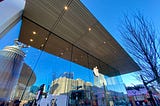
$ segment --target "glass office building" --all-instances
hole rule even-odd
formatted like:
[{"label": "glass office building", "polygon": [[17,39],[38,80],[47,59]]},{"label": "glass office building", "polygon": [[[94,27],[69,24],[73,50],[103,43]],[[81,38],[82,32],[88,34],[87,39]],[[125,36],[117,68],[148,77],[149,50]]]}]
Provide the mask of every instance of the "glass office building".
[{"label": "glass office building", "polygon": [[[13,83],[16,87],[10,92],[9,99],[5,100],[5,102],[17,100],[21,100],[21,104],[26,104],[36,99],[37,105],[44,106],[51,106],[54,102],[55,98],[57,106],[77,106],[81,105],[90,106],[111,106],[115,104],[119,105],[128,104],[125,87],[122,80],[118,75],[130,72],[131,71],[135,71],[139,68],[129,56],[121,48],[112,38],[108,32],[103,28],[99,22],[96,23],[96,20],[80,1],[74,1],[70,0],[67,2],[63,0],[52,2],[48,0],[43,2],[38,0],[37,3],[31,0],[26,0],[26,5],[23,13],[23,8],[18,8],[14,14],[8,13],[11,21],[5,20],[2,26],[6,26],[5,31],[3,30],[1,31],[0,48],[1,50],[7,46],[15,45],[13,40],[18,39],[19,43],[25,45],[25,48],[21,48],[21,52],[25,53],[24,61],[23,59],[26,68],[22,68],[23,65],[18,66],[22,73],[17,73],[18,79]],[[42,89],[43,94],[41,98],[37,98],[37,94],[40,89],[40,86],[44,84],[43,91]],[[98,77],[93,71],[93,67],[97,66],[99,73]],[[99,39],[96,35],[102,34],[104,33],[109,34],[107,37],[99,36]],[[110,46],[111,51],[105,52],[109,49],[105,49],[106,44]],[[0,95],[1,102],[4,101],[5,96]],[[119,63],[115,60],[120,56],[122,58]],[[2,5],[9,5],[7,0],[0,3],[5,3]],[[74,17],[80,17],[85,19],[74,20]],[[61,8],[61,3],[67,5],[67,7]],[[105,56],[112,54],[113,58],[107,57]],[[90,24],[90,21],[86,21],[86,18],[94,22]],[[69,14],[65,13],[67,10],[69,13],[68,6],[70,10],[71,10]],[[77,13],[75,12],[81,12],[82,17]],[[1,63],[6,65],[4,61],[0,61]],[[130,65],[123,67],[129,62]],[[90,39],[90,34],[94,36]],[[0,93],[5,90],[0,89]],[[24,72],[21,70],[28,70],[28,71]],[[5,79],[1,77],[0,81]],[[108,42],[103,40],[111,40]],[[126,71],[127,67],[130,71]],[[55,5],[50,5],[51,2]],[[40,12],[45,13],[40,15]],[[9,28],[5,22],[6,21],[8,24]],[[87,28],[84,31],[84,26]],[[74,42],[75,39],[80,39],[78,40]],[[86,39],[84,35],[88,36]],[[44,8],[48,8],[45,11]],[[90,14],[87,17],[86,14]],[[23,78],[19,81],[17,80]],[[8,11],[7,9],[4,11]],[[73,22],[71,21],[73,18]],[[89,23],[85,23],[85,21]],[[96,45],[103,45],[99,46]],[[0,72],[4,73],[3,71]]]}]

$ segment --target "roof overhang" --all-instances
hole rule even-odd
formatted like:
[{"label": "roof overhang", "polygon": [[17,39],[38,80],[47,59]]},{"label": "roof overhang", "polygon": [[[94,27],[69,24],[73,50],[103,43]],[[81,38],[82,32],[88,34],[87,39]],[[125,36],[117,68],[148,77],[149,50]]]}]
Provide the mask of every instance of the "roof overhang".
[{"label": "roof overhang", "polygon": [[[24,11],[23,18],[23,22],[19,38],[19,42],[20,41],[26,44],[45,51],[71,61],[88,68],[92,69],[96,66],[98,66],[100,74],[101,73],[109,76],[113,76],[127,73],[139,70],[140,69],[137,65],[133,60],[116,41],[106,30],[98,21],[79,0],[26,0],[26,5]],[[67,6],[68,8],[66,11],[63,6]],[[33,31],[36,31],[36,34],[33,34]],[[30,39],[34,39],[31,43]]]}]

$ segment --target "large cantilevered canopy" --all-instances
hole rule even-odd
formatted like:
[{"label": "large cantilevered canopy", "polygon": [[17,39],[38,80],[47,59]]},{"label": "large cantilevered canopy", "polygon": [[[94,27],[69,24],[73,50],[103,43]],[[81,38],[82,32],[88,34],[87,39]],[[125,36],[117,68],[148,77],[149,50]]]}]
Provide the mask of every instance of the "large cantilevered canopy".
[{"label": "large cantilevered canopy", "polygon": [[139,70],[139,68],[135,62],[132,59],[122,48],[106,30],[98,21],[79,0],[26,0],[26,5],[24,11],[23,18],[23,22],[19,38],[19,41],[45,51],[52,54],[56,55],[91,69],[96,66],[98,66],[100,74],[101,73],[109,76],[113,76],[127,73]]}]

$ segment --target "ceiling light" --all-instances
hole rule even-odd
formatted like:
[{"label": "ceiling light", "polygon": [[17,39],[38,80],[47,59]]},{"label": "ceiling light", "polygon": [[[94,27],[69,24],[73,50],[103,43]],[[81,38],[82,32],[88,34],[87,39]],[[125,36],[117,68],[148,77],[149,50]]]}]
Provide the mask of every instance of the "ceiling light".
[{"label": "ceiling light", "polygon": [[79,60],[77,59],[75,59],[75,62]]},{"label": "ceiling light", "polygon": [[37,35],[36,31],[31,32],[35,35],[36,33]]},{"label": "ceiling light", "polygon": [[31,39],[29,40],[32,42],[35,40]]},{"label": "ceiling light", "polygon": [[66,6],[63,8],[66,10],[68,10],[68,7]]},{"label": "ceiling light", "polygon": [[91,28],[89,26],[88,30],[91,31]]},{"label": "ceiling light", "polygon": [[62,51],[61,55],[65,54],[63,53]]},{"label": "ceiling light", "polygon": [[68,49],[70,48],[66,48],[66,51],[70,50]]}]

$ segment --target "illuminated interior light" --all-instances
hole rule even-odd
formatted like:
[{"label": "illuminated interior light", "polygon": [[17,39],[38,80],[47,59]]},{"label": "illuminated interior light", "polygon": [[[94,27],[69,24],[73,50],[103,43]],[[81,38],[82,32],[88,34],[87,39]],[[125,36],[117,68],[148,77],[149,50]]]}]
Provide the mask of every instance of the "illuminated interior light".
[{"label": "illuminated interior light", "polygon": [[45,39],[46,40],[48,40],[47,36]]},{"label": "illuminated interior light", "polygon": [[88,30],[91,31],[91,28],[89,26]]},{"label": "illuminated interior light", "polygon": [[29,40],[32,42],[35,40],[31,39]]},{"label": "illuminated interior light", "polygon": [[103,43],[106,44],[105,40]]},{"label": "illuminated interior light", "polygon": [[37,35],[36,31],[31,32],[35,35],[36,33]]},{"label": "illuminated interior light", "polygon": [[63,7],[65,8],[63,9],[68,10],[68,7],[66,6]]},{"label": "illuminated interior light", "polygon": [[65,53],[62,53],[64,52],[60,53],[62,55]]},{"label": "illuminated interior light", "polygon": [[68,49],[70,48],[66,48],[66,51],[70,50]]},{"label": "illuminated interior light", "polygon": [[75,61],[78,61],[78,59],[75,59]]},{"label": "illuminated interior light", "polygon": [[42,48],[44,45],[45,44],[41,44]]}]

